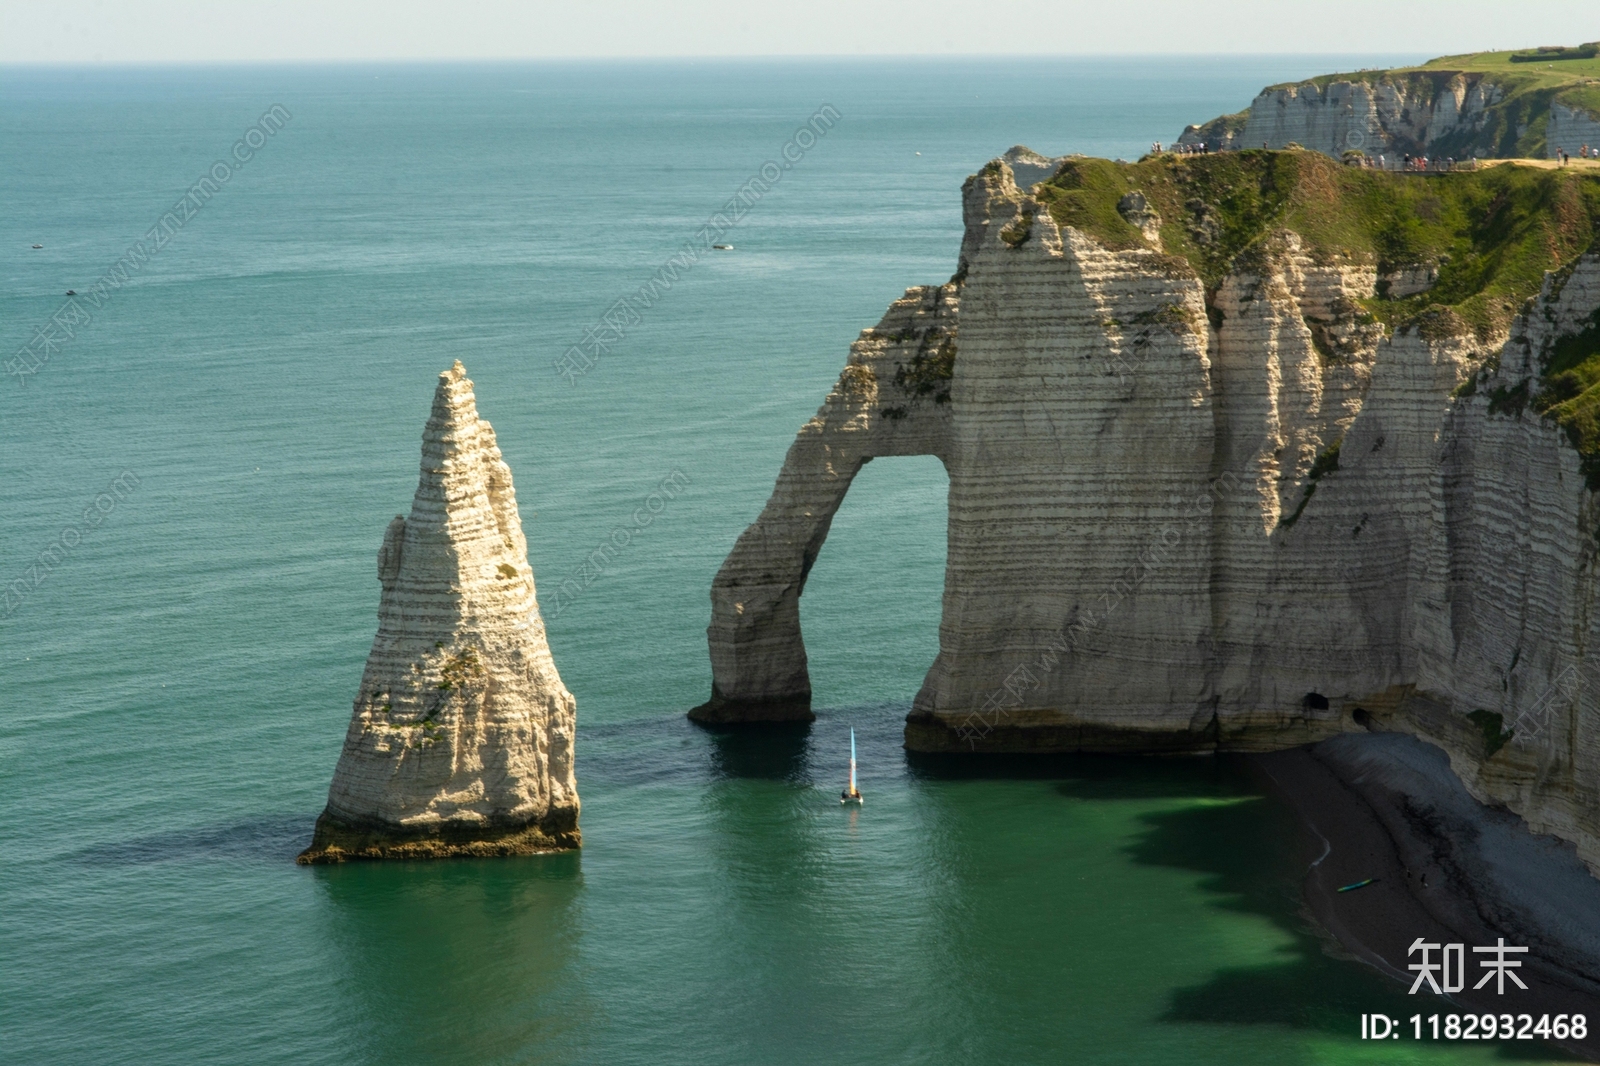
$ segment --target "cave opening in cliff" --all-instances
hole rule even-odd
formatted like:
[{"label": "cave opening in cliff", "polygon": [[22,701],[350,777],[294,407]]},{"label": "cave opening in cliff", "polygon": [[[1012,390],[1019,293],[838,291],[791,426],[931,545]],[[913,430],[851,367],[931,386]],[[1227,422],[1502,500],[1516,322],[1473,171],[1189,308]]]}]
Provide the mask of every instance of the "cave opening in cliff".
[{"label": "cave opening in cliff", "polygon": [[936,655],[946,555],[948,478],[941,460],[931,456],[875,458],[861,469],[835,515],[827,537],[810,572],[800,604],[815,709],[894,702],[908,706]]}]

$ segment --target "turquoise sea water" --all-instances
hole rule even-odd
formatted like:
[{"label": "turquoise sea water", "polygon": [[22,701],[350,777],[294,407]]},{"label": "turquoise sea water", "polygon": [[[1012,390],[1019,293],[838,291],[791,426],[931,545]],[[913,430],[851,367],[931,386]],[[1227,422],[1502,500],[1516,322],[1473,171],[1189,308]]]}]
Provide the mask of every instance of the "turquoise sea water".
[{"label": "turquoise sea water", "polygon": [[[1405,999],[1361,967],[1327,957],[1296,911],[1302,853],[1291,822],[1232,767],[1205,760],[912,761],[899,747],[902,717],[934,653],[944,550],[943,473],[935,459],[879,460],[865,469],[838,518],[802,601],[819,720],[809,729],[754,735],[704,733],[681,716],[710,691],[704,632],[714,569],[765,499],[789,441],[837,376],[848,344],[907,285],[943,281],[955,267],[961,179],[1010,145],[1128,157],[1286,77],[1393,61],[1367,56],[1313,59],[754,62],[0,72],[0,356],[9,359],[73,288],[84,292],[274,103],[293,117],[36,375],[0,381],[0,581],[9,586],[72,528],[71,548],[0,624],[0,1060],[22,1063],[1303,1063],[1484,1061],[1493,1049],[1362,1045],[1359,1012],[1409,1013]],[[543,601],[674,470],[689,486],[549,627],[558,666],[578,700],[583,852],[520,860],[302,868],[291,864],[321,806],[376,621],[375,553],[387,519],[408,507],[434,377],[461,358],[512,467]],[[635,290],[825,102],[843,116],[728,237],[738,250],[702,260],[598,366],[568,385],[551,365],[618,297]],[[864,809],[837,805],[851,724],[860,734]],[[138,482],[118,499],[99,496],[125,470]],[[99,498],[113,506],[93,527],[81,517]]]}]

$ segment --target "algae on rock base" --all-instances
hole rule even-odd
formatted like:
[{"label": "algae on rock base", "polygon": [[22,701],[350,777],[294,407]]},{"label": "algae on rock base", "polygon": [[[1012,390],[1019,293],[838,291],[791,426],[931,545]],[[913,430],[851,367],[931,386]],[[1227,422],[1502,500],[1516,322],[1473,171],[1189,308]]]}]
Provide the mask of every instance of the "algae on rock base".
[{"label": "algae on rock base", "polygon": [[402,832],[388,826],[354,826],[324,811],[315,824],[314,843],[295,860],[301,865],[327,865],[345,862],[383,859],[408,860],[461,857],[480,858],[542,854],[579,848],[582,844],[575,808],[557,811],[535,824],[521,823],[467,827],[448,827],[435,831]]}]

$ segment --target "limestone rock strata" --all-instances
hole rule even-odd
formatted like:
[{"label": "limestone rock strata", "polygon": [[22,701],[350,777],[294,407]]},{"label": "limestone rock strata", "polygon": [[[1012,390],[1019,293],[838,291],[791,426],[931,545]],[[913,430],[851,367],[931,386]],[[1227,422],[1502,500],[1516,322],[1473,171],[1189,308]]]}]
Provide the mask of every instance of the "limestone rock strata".
[{"label": "limestone rock strata", "polygon": [[1285,147],[1292,143],[1337,156],[1352,148],[1374,154],[1428,153],[1430,146],[1450,140],[1466,141],[1485,124],[1489,108],[1504,94],[1481,74],[1456,74],[1437,87],[1431,78],[1394,78],[1374,82],[1337,80],[1324,85],[1313,82],[1265,89],[1253,101],[1243,124],[1188,126],[1178,143],[1205,142],[1214,148]]},{"label": "limestone rock strata", "polygon": [[[917,750],[1188,751],[1277,749],[1361,729],[1408,731],[1444,749],[1475,797],[1508,806],[1538,830],[1572,841],[1592,868],[1600,861],[1600,644],[1595,561],[1600,511],[1563,432],[1507,398],[1538,389],[1538,370],[1555,338],[1576,333],[1600,304],[1600,256],[1590,254],[1548,281],[1507,336],[1485,338],[1429,322],[1388,335],[1355,304],[1383,282],[1372,262],[1310,257],[1295,233],[1281,232],[1207,293],[1186,263],[1149,246],[1113,252],[1054,220],[999,160],[967,183],[959,285],[913,290],[855,344],[840,382],[791,448],[767,509],[736,545],[713,584],[710,638],[716,714],[730,719],[803,709],[810,697],[797,598],[851,477],[872,456],[937,454],[950,474],[947,565],[938,654],[907,719],[907,746]],[[958,352],[938,397],[905,386],[934,333]]]},{"label": "limestone rock strata", "polygon": [[323,815],[300,862],[335,862],[348,859],[520,854],[577,847],[579,804],[574,775],[575,700],[561,682],[547,644],[509,468],[503,460],[492,427],[477,415],[472,383],[459,362],[441,375],[423,438],[420,479],[409,517],[396,516],[387,529],[378,556],[379,624]]},{"label": "limestone rock strata", "polygon": [[1403,154],[1462,158],[1511,157],[1532,154],[1553,158],[1558,147],[1576,155],[1581,144],[1600,145],[1600,116],[1556,99],[1511,100],[1489,74],[1433,70],[1335,78],[1263,89],[1245,112],[1186,127],[1177,142],[1182,145],[1205,144],[1212,149],[1282,148],[1295,144],[1337,157],[1353,149],[1375,157],[1383,153],[1395,166]]}]

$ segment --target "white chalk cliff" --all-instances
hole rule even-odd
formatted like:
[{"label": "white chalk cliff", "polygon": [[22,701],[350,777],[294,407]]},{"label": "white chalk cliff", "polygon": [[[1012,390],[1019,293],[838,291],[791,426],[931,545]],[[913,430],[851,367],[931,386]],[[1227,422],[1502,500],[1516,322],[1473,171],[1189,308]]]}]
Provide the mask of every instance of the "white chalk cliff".
[{"label": "white chalk cliff", "polygon": [[1585,107],[1551,98],[1551,91],[1512,98],[1490,73],[1441,70],[1423,70],[1344,75],[1264,88],[1245,111],[1186,127],[1178,139],[1180,145],[1206,144],[1212,150],[1262,148],[1281,149],[1294,144],[1337,157],[1352,149],[1374,157],[1385,154],[1395,166],[1403,154],[1464,159],[1535,155],[1553,159],[1559,147],[1576,157],[1582,144],[1600,148],[1600,116]]},{"label": "white chalk cliff", "polygon": [[371,858],[517,854],[577,847],[579,804],[574,775],[575,700],[561,682],[546,640],[511,477],[490,424],[478,417],[472,383],[459,362],[441,374],[424,434],[419,482],[409,517],[396,516],[385,533],[376,564],[382,588],[377,635],[368,659],[326,807],[301,863]]},{"label": "white chalk cliff", "polygon": [[[1179,139],[1180,145],[1204,141],[1213,148],[1284,147],[1292,143],[1337,156],[1350,149],[1396,156],[1406,152],[1426,155],[1431,147],[1449,139],[1468,140],[1485,126],[1490,108],[1504,93],[1482,74],[1456,74],[1441,86],[1435,86],[1432,79],[1336,80],[1323,85],[1314,81],[1265,89],[1255,98],[1242,121],[1188,127]],[[1484,148],[1478,155],[1493,154]],[[1470,147],[1462,155],[1474,154]]]},{"label": "white chalk cliff", "polygon": [[[793,443],[765,511],[740,538],[713,582],[709,641],[715,688],[699,719],[749,721],[811,715],[798,598],[852,476],[872,457],[936,454],[949,472],[948,549],[939,651],[907,719],[906,746],[919,750],[1160,752],[1276,749],[1362,729],[1407,731],[1442,747],[1478,799],[1507,805],[1535,828],[1574,842],[1591,869],[1600,866],[1600,628],[1596,562],[1600,509],[1563,431],[1503,397],[1538,387],[1539,363],[1556,338],[1580,331],[1600,304],[1600,256],[1592,253],[1555,275],[1501,337],[1416,325],[1387,334],[1354,304],[1380,284],[1373,262],[1310,255],[1294,232],[1281,232],[1209,292],[1191,268],[1153,243],[1116,252],[1064,225],[999,162],[967,182],[960,269],[952,284],[912,289],[854,343],[839,382]],[[1124,197],[1123,217],[1149,231],[1144,200]]]}]

